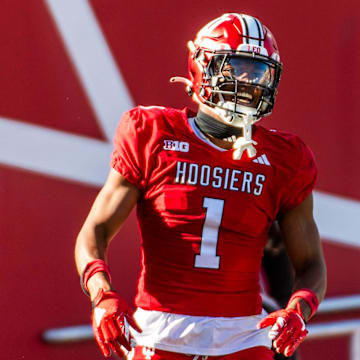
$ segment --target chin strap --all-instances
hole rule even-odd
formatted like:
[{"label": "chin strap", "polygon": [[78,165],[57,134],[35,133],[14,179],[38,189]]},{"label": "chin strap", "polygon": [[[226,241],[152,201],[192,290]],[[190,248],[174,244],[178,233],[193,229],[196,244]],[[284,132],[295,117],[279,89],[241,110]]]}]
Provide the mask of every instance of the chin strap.
[{"label": "chin strap", "polygon": [[248,116],[250,117],[243,117],[242,121],[244,125],[242,126],[243,130],[243,136],[237,138],[237,139],[233,145],[234,152],[233,153],[233,159],[236,160],[240,160],[244,151],[246,150],[247,152],[248,157],[251,158],[255,156],[257,151],[256,150],[254,146],[255,145],[257,145],[257,142],[252,139],[252,127],[253,121],[252,117]]}]

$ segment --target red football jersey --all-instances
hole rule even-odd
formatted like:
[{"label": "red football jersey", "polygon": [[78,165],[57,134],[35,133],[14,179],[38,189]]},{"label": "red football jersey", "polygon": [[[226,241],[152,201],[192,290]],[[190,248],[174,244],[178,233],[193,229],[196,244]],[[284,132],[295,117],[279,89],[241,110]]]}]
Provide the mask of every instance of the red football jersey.
[{"label": "red football jersey", "polygon": [[209,142],[194,124],[194,115],[187,109],[182,110],[160,107],[145,107],[139,106],[124,114],[116,133],[111,166],[142,191],[142,195],[137,205],[137,214],[141,236],[141,271],[135,305],[147,310],[156,310],[198,316],[245,316],[259,314],[262,308],[259,292],[259,276],[262,254],[270,226],[279,214],[296,206],[312,191],[316,177],[316,167],[311,151],[298,137],[284,132],[268,130],[260,126],[253,126],[253,139],[258,143],[256,157],[250,158],[244,153],[241,160],[232,160],[233,150],[224,150]]}]

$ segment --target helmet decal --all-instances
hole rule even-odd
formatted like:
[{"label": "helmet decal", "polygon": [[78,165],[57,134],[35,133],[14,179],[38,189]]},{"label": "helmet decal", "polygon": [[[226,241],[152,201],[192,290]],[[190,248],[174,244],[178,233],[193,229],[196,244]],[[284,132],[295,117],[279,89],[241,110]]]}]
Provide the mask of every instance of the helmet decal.
[{"label": "helmet decal", "polygon": [[[238,18],[241,24],[242,32],[239,28],[238,31],[244,34],[245,38],[244,37],[245,43],[254,45],[263,46],[264,36],[262,25],[260,24],[259,20],[251,16],[243,14],[232,14]],[[234,27],[236,27],[236,23],[234,23]]]}]

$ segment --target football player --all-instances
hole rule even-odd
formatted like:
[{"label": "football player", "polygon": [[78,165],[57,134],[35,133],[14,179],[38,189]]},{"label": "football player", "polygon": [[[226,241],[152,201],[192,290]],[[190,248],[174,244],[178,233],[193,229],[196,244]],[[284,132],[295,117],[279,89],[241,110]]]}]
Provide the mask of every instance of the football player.
[{"label": "football player", "polygon": [[[315,313],[326,289],[326,271],[317,227],[313,218],[313,190],[317,173],[312,151],[296,136],[285,132],[269,130],[255,123],[272,112],[282,69],[277,45],[273,35],[258,19],[244,14],[230,13],[223,15],[204,26],[189,45],[189,77],[171,79],[185,83],[187,92],[198,105],[198,112],[155,106],[148,107],[138,106],[125,113],[120,121],[115,137],[110,172],[78,236],[75,251],[76,263],[83,289],[90,297],[92,304],[92,324],[96,340],[104,356],[114,353],[134,359],[179,360],[183,359],[266,360],[274,358],[272,348],[278,353],[290,356],[307,335],[306,324]],[[136,204],[141,238],[141,269],[135,301],[135,314],[111,285],[110,271],[105,261],[107,246]],[[279,223],[289,257],[295,270],[295,284],[291,298],[284,308],[269,314],[263,310],[259,289],[259,275],[263,250],[271,226],[275,219]]]}]

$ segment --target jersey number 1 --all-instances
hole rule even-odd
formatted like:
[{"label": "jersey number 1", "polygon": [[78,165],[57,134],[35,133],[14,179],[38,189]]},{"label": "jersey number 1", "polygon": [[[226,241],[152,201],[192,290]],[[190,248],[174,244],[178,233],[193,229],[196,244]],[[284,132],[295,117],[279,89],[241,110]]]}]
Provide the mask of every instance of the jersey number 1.
[{"label": "jersey number 1", "polygon": [[203,203],[203,207],[207,209],[206,214],[205,220],[202,233],[200,250],[200,254],[195,256],[195,267],[204,268],[219,269],[220,257],[216,255],[217,246],[219,231],[219,229],[222,219],[224,204],[224,200],[205,197]]}]

